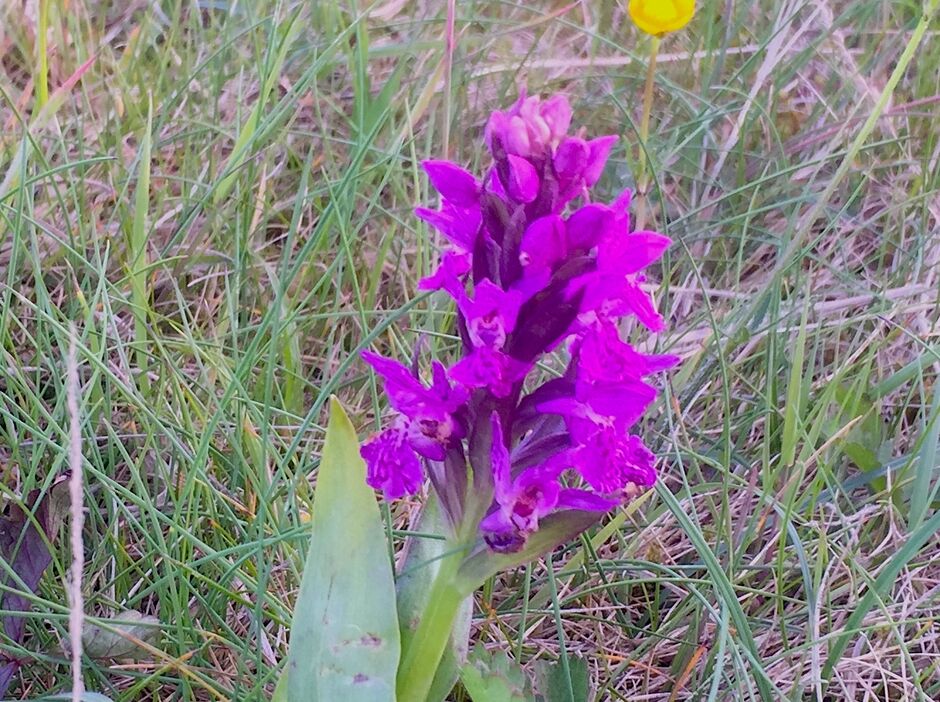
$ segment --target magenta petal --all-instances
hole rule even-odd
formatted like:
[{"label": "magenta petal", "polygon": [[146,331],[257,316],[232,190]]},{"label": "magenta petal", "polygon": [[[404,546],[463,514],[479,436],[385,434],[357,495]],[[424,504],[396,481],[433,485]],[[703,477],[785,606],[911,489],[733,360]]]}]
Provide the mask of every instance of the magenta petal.
[{"label": "magenta petal", "polygon": [[[618,218],[628,217],[630,205],[631,205],[633,192],[629,187],[623,191],[611,205],[615,212]],[[626,227],[627,231],[630,227]]]},{"label": "magenta petal", "polygon": [[557,509],[569,509],[600,512],[606,512],[618,506],[619,502],[615,500],[608,499],[586,490],[572,489],[562,489],[556,505]]},{"label": "magenta petal", "polygon": [[408,425],[408,442],[412,449],[419,455],[434,461],[443,461],[446,455],[446,447],[441,442],[433,436],[429,436],[421,430],[422,423],[417,422],[410,422]]},{"label": "magenta petal", "polygon": [[545,289],[551,281],[552,275],[551,269],[545,268],[532,270],[532,266],[525,270],[523,277],[515,283],[513,285],[512,291],[518,293],[522,301],[527,301],[535,295]]},{"label": "magenta petal", "polygon": [[488,388],[495,397],[502,398],[508,396],[514,384],[525,377],[530,366],[503,353],[482,346],[474,350],[450,368],[450,377],[455,381],[469,388]]},{"label": "magenta petal", "polygon": [[549,414],[569,415],[573,416],[581,414],[586,410],[583,404],[573,397],[569,396],[549,399],[538,403],[536,407],[539,412]]},{"label": "magenta petal", "polygon": [[582,175],[588,162],[589,154],[589,148],[586,142],[579,138],[566,138],[559,146],[555,153],[553,160],[556,173],[561,181],[573,181]]},{"label": "magenta petal", "polygon": [[567,219],[567,229],[568,245],[570,250],[588,250],[594,247],[604,238],[610,235],[610,231],[614,224],[614,213],[609,207],[599,204],[591,204],[580,208]]},{"label": "magenta petal", "polygon": [[526,230],[523,236],[520,248],[520,262],[524,267],[536,270],[550,269],[565,259],[567,255],[566,234],[566,226],[564,220],[555,214],[536,219]]},{"label": "magenta petal", "polygon": [[552,131],[542,114],[540,100],[536,95],[522,102],[519,108],[519,116],[528,131],[529,139],[533,151],[540,152],[548,145],[552,138]]},{"label": "magenta petal", "polygon": [[572,110],[569,102],[565,96],[560,94],[552,97],[545,101],[542,105],[540,111],[542,118],[548,126],[553,138],[557,140],[562,138],[568,132],[572,117]]},{"label": "magenta petal", "polygon": [[667,355],[647,355],[639,353],[629,344],[621,340],[618,329],[611,320],[598,320],[589,325],[584,332],[577,347],[578,369],[578,376],[584,380],[616,383],[628,378],[637,379],[646,375],[673,367],[678,361],[678,357]]},{"label": "magenta petal", "polygon": [[466,297],[458,300],[458,305],[466,320],[467,330],[474,345],[478,347],[488,347],[494,349],[501,349],[505,343],[507,335],[511,333],[515,327],[519,310],[524,299],[520,292],[513,290],[505,291],[487,278],[475,286],[473,300]]},{"label": "magenta petal", "polygon": [[442,233],[450,242],[464,251],[472,251],[480,228],[481,218],[479,207],[458,207],[445,200],[441,210],[434,210],[420,207],[415,209],[415,215]]},{"label": "magenta petal", "polygon": [[650,231],[640,231],[627,234],[623,232],[612,231],[610,236],[600,244],[598,252],[598,266],[602,271],[623,275],[636,273],[661,257],[664,252],[672,243],[671,239],[659,233]]},{"label": "magenta petal", "polygon": [[659,372],[673,368],[680,363],[681,359],[679,356],[667,354],[644,355],[648,371],[652,373]]},{"label": "magenta petal", "polygon": [[407,442],[405,430],[400,426],[387,429],[373,437],[362,445],[360,452],[367,465],[367,483],[376,490],[381,490],[387,500],[397,499],[405,495],[417,493],[423,480],[423,475],[419,459]]},{"label": "magenta petal", "polygon": [[496,167],[490,169],[487,181],[487,186],[490,192],[503,201],[507,200],[509,196],[504,187],[499,176]]},{"label": "magenta petal", "polygon": [[511,487],[511,479],[510,456],[505,440],[498,414],[494,411],[491,415],[491,464],[495,490],[495,495],[497,502],[501,502],[508,498]]},{"label": "magenta petal", "polygon": [[467,402],[469,395],[467,389],[459,385],[451,386],[447,373],[447,369],[439,361],[434,361],[432,365],[433,381],[431,392],[441,400],[442,406],[447,413],[452,413]]},{"label": "magenta petal", "polygon": [[407,415],[413,413],[428,401],[428,392],[417,378],[416,379],[409,369],[399,362],[368,351],[363,351],[361,357],[383,378],[389,402],[393,408]]},{"label": "magenta petal", "polygon": [[630,489],[630,485],[647,487],[655,484],[656,474],[654,464],[655,458],[638,437],[633,435],[624,435],[615,427],[606,426],[600,427],[583,445],[576,450],[576,469],[594,489],[603,494],[617,494]]},{"label": "magenta petal", "polygon": [[473,175],[451,162],[440,160],[426,160],[422,164],[433,186],[443,197],[459,207],[470,207],[477,206],[479,202],[480,185]]},{"label": "magenta petal", "polygon": [[480,530],[486,533],[499,535],[502,534],[515,534],[516,530],[505,513],[502,509],[497,508],[483,519],[480,523]]},{"label": "magenta petal", "polygon": [[510,197],[518,202],[525,203],[532,202],[538,194],[540,182],[536,169],[524,158],[510,154],[508,158],[509,168],[509,180],[507,189]]},{"label": "magenta petal", "polygon": [[470,271],[472,263],[470,254],[451,251],[445,253],[439,267],[432,275],[420,280],[418,284],[418,290],[445,290],[455,298],[460,297],[465,285],[460,279]]},{"label": "magenta petal", "polygon": [[588,162],[585,168],[584,175],[585,184],[589,187],[594,185],[600,178],[609,155],[617,139],[616,135],[598,137],[588,142],[589,152]]},{"label": "magenta petal", "polygon": [[493,153],[498,144],[504,146],[505,138],[505,133],[508,126],[509,117],[503,111],[494,111],[488,120],[484,130],[484,140],[489,150]]},{"label": "magenta petal", "polygon": [[637,282],[633,280],[626,280],[621,288],[620,295],[621,307],[615,307],[616,312],[623,313],[632,312],[646,327],[655,332],[663,330],[665,326],[663,319],[656,309],[649,294],[642,290]]},{"label": "magenta petal", "polygon": [[525,122],[520,116],[515,116],[509,119],[506,130],[504,134],[504,139],[507,151],[510,154],[522,157],[526,157],[531,154],[532,148],[528,130]]},{"label": "magenta petal", "polygon": [[626,379],[616,384],[602,382],[591,384],[578,384],[577,399],[588,406],[595,414],[616,419],[618,425],[625,428],[633,425],[643,414],[656,397],[656,389],[640,380]]},{"label": "magenta petal", "polygon": [[522,549],[525,545],[527,538],[527,534],[521,533],[502,509],[496,509],[482,520],[480,524],[480,530],[487,545],[491,550],[500,553],[513,553]]}]

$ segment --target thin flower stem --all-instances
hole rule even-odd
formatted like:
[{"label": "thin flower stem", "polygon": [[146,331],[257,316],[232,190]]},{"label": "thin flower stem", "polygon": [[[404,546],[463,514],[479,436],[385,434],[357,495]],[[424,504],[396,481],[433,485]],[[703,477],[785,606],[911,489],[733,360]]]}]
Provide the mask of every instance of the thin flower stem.
[{"label": "thin flower stem", "polygon": [[648,172],[647,165],[648,160],[647,151],[652,104],[655,73],[660,42],[660,37],[654,36],[651,41],[649,59],[643,99],[643,110],[639,129],[640,149],[638,165],[636,211],[636,229],[643,229],[646,223],[647,205]]},{"label": "thin flower stem", "polygon": [[416,631],[407,648],[403,651],[397,679],[397,702],[425,702],[444,652],[449,640],[458,611],[466,595],[456,587],[456,576],[462,560],[463,550],[459,548],[456,553],[442,560],[441,564],[430,590],[426,608],[422,614]]}]

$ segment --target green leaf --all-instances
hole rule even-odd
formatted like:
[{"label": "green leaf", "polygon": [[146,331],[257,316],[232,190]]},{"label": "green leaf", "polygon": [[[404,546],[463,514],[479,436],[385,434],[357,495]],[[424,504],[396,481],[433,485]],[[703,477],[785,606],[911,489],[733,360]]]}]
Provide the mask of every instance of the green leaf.
[{"label": "green leaf", "polygon": [[807,324],[807,318],[809,307],[807,303],[804,307],[800,328],[793,351],[793,357],[787,390],[787,398],[784,410],[784,421],[782,437],[781,462],[783,466],[792,466],[796,456],[796,448],[800,427],[803,421],[802,413],[803,407],[802,396],[803,368],[805,355]]},{"label": "green leaf", "polygon": [[559,662],[540,661],[536,666],[536,685],[537,697],[544,702],[588,702],[591,694],[589,673],[586,661],[580,657],[569,656],[568,665],[570,676],[571,690],[568,686],[568,679],[565,674],[564,666]]},{"label": "green leaf", "polygon": [[153,643],[160,633],[160,622],[157,618],[145,615],[135,610],[128,610],[115,617],[104,620],[99,623],[87,622],[82,632],[82,645],[84,654],[95,659],[112,659],[139,658],[151,655],[150,651],[143,645]]},{"label": "green leaf", "polygon": [[473,702],[535,702],[529,681],[524,672],[508,655],[505,651],[498,650],[491,652],[481,647],[477,647],[470,656],[467,663],[460,669],[460,680]]},{"label": "green leaf", "polygon": [[393,573],[378,505],[371,489],[367,486],[365,466],[360,456],[356,433],[336,397],[331,398],[330,418],[313,503],[311,541],[292,627],[288,665],[287,702],[393,702],[400,645]]},{"label": "green leaf", "polygon": [[[406,553],[397,586],[402,648],[404,650],[419,625],[421,614],[425,611],[432,583],[439,569],[440,561],[448,547],[444,538],[447,528],[436,496],[431,494],[423,507],[415,531],[423,536],[410,536],[406,543]],[[472,616],[472,598],[468,597],[461,606],[447,647],[440,663],[430,691],[427,696],[427,702],[443,702],[454,687],[459,675],[460,667],[466,663],[469,644],[469,635]],[[439,540],[430,536],[440,534]]]},{"label": "green leaf", "polygon": [[279,678],[270,702],[287,702],[288,700],[287,692],[288,686],[288,677],[286,669]]}]

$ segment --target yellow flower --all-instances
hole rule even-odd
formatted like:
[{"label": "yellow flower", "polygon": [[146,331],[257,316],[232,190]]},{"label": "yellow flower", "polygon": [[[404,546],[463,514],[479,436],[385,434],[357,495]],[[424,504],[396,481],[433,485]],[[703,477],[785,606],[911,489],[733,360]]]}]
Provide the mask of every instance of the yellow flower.
[{"label": "yellow flower", "polygon": [[683,28],[692,19],[695,9],[695,0],[629,0],[629,13],[634,22],[641,30],[656,36]]}]

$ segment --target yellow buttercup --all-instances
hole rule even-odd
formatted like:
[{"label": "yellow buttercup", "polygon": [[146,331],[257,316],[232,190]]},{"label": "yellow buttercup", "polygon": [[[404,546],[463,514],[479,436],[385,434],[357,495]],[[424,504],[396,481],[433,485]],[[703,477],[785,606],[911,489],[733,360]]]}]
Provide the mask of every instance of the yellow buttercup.
[{"label": "yellow buttercup", "polygon": [[695,0],[629,0],[628,10],[631,17],[636,25],[642,30],[655,36],[678,30],[687,25],[694,15],[695,7]]}]

